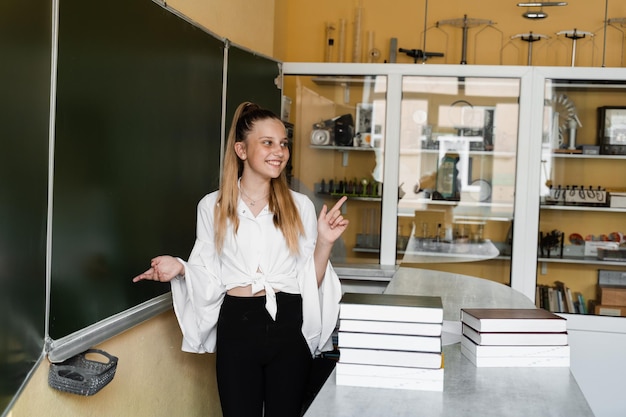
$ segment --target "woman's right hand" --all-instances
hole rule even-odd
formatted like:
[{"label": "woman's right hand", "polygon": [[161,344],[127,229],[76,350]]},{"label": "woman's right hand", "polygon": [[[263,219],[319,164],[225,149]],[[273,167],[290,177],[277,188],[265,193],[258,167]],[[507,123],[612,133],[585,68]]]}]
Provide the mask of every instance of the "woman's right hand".
[{"label": "woman's right hand", "polygon": [[133,282],[138,282],[142,280],[150,280],[162,282],[168,282],[177,276],[184,275],[184,268],[183,264],[173,257],[168,255],[165,255],[152,258],[150,268],[141,274],[133,278]]}]

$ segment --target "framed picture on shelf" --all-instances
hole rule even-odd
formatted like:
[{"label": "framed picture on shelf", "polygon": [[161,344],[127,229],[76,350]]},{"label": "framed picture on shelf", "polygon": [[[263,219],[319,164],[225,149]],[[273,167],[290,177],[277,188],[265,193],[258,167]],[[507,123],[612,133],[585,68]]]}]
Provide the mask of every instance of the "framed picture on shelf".
[{"label": "framed picture on shelf", "polygon": [[482,119],[482,125],[476,126],[468,128],[461,128],[457,131],[459,136],[482,137],[482,141],[470,141],[470,150],[487,150],[485,151],[493,150],[493,137],[495,125],[494,126],[495,107],[488,107],[474,106],[479,116],[482,114],[481,121]]},{"label": "framed picture on shelf", "polygon": [[460,137],[468,137],[471,143],[470,150],[493,150],[493,146],[495,123],[495,107],[491,106],[475,106],[464,100],[458,100],[450,105],[445,105],[439,106],[438,123],[439,127],[446,127],[456,129],[456,135]]},{"label": "framed picture on shelf", "polygon": [[372,147],[372,125],[373,105],[370,103],[360,103],[356,105],[356,125],[355,134],[358,139],[354,142],[355,146],[368,147]]},{"label": "framed picture on shelf", "polygon": [[601,153],[606,154],[617,154],[621,155],[626,154],[626,107],[612,106],[604,106],[598,108],[598,142],[601,146]]}]

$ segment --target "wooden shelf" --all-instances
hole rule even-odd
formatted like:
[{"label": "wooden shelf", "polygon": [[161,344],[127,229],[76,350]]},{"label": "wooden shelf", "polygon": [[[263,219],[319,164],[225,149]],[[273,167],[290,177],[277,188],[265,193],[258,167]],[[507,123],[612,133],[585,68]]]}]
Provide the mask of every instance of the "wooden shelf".
[{"label": "wooden shelf", "polygon": [[367,196],[348,194],[338,194],[322,193],[316,192],[315,195],[321,198],[326,198],[339,199],[344,196],[344,195],[348,197],[348,201],[361,201],[380,202],[382,199],[379,197]]},{"label": "wooden shelf", "polygon": [[575,264],[596,265],[613,266],[617,266],[626,267],[626,262],[622,261],[607,261],[601,260],[595,257],[587,257],[565,256],[562,258],[547,258],[539,257],[537,262],[552,263]]},{"label": "wooden shelf", "polygon": [[549,210],[572,211],[592,211],[603,212],[622,213],[626,213],[626,208],[614,208],[603,206],[587,206],[565,205],[558,205],[542,205],[539,207],[543,210]]},{"label": "wooden shelf", "polygon": [[316,149],[329,150],[334,150],[342,152],[361,151],[370,151],[368,152],[379,150],[376,148],[365,146],[360,147],[358,146],[347,146],[325,145],[310,145],[309,144],[310,148]]},{"label": "wooden shelf", "polygon": [[597,159],[601,160],[605,159],[622,160],[626,160],[626,155],[620,155],[598,154],[583,154],[577,153],[579,154],[561,153],[552,153],[550,154],[553,158],[572,159]]},{"label": "wooden shelf", "polygon": [[[477,150],[469,150],[467,155],[474,156],[480,156],[503,157],[516,157],[516,152],[495,151]],[[439,155],[439,149],[417,149],[405,148],[400,151],[400,155],[404,155],[421,154],[419,153],[428,154],[432,154]]]},{"label": "wooden shelf", "polygon": [[332,86],[341,85],[362,85],[366,83],[373,83],[376,76],[319,76],[311,78],[313,82],[318,85],[328,85]]}]

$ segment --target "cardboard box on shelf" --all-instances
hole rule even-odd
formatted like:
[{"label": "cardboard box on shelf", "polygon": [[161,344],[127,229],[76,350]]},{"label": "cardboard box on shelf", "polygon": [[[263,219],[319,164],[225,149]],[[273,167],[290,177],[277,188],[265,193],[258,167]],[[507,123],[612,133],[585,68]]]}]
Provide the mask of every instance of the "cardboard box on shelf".
[{"label": "cardboard box on shelf", "polygon": [[596,305],[593,312],[597,315],[613,316],[618,317],[626,317],[626,306],[620,306],[600,305]]},{"label": "cardboard box on shelf", "polygon": [[617,193],[611,192],[610,195],[609,206],[612,208],[626,208],[626,193]]},{"label": "cardboard box on shelf", "polygon": [[600,301],[602,305],[615,306],[626,306],[626,287],[614,286],[599,286],[599,295]]},{"label": "cardboard box on shelf", "polygon": [[598,256],[598,248],[607,249],[618,249],[619,245],[619,242],[601,241],[585,241],[584,256]]}]

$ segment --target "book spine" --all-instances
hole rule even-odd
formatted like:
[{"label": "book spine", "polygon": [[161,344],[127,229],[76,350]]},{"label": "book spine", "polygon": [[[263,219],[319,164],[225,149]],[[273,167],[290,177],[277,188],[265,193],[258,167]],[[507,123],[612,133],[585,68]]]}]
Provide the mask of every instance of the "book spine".
[{"label": "book spine", "polygon": [[339,348],[361,348],[391,350],[404,351],[412,351],[441,353],[441,337],[429,336],[399,335],[362,333],[338,331],[338,344]]},{"label": "book spine", "polygon": [[473,354],[469,350],[462,347],[460,352],[477,367],[570,367],[570,356],[552,357],[478,357]]},{"label": "book spine", "polygon": [[426,381],[395,378],[382,378],[375,376],[361,376],[336,374],[336,385],[351,386],[377,388],[396,389],[400,389],[420,391],[427,391],[442,392],[444,388],[444,384],[443,380]]}]

